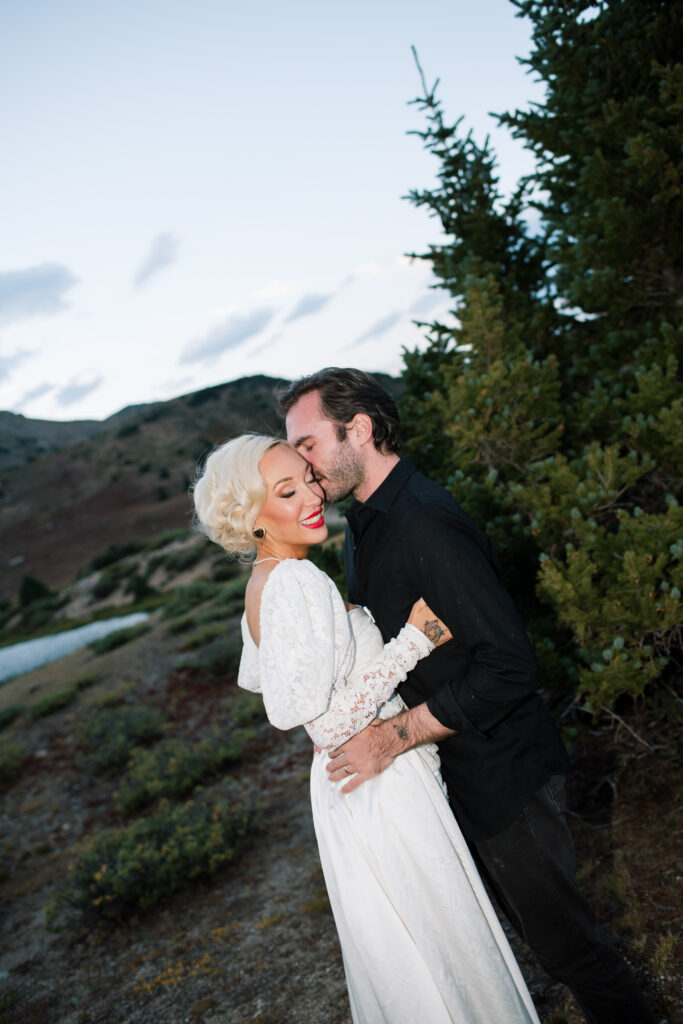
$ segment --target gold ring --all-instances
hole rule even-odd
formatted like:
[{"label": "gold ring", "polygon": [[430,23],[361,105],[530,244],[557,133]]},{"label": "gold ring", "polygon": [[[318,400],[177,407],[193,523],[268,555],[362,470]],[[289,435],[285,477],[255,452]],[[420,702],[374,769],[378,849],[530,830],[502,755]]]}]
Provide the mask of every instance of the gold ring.
[{"label": "gold ring", "polygon": [[348,764],[346,765],[344,765],[344,770],[347,775],[349,775],[353,774],[352,770],[350,770]]}]

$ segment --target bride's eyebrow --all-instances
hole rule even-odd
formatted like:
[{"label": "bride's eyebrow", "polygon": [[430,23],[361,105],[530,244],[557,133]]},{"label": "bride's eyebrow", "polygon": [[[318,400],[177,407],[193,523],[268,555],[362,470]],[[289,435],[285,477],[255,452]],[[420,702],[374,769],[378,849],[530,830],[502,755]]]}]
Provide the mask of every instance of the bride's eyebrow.
[{"label": "bride's eyebrow", "polygon": [[292,481],[293,478],[290,476],[283,478],[275,483],[273,487],[278,487],[280,484]]}]

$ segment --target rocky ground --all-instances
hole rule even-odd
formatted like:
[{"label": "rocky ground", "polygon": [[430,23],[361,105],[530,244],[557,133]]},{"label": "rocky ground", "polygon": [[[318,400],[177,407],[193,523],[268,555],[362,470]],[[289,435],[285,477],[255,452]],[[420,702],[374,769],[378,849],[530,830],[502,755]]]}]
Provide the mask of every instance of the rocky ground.
[{"label": "rocky ground", "polygon": [[[95,665],[98,680],[65,709],[34,720],[25,712],[0,737],[24,747],[20,774],[6,785],[3,799],[0,896],[4,907],[0,936],[0,1024],[311,1024],[351,1024],[341,958],[318,860],[308,801],[309,740],[302,729],[283,735],[261,721],[241,763],[230,772],[246,796],[261,803],[262,813],[239,859],[210,879],[172,895],[158,908],[120,924],[52,931],[46,929],[44,905],[63,882],[84,838],[117,822],[111,801],[113,783],[95,779],[83,766],[78,724],[91,707],[119,686],[138,700],[161,708],[180,736],[201,735],[234,691],[234,677],[214,686],[176,671],[178,652],[160,619],[146,636],[99,658],[85,650],[0,687],[0,709],[17,701],[26,707]],[[680,931],[680,854],[681,788],[661,771],[656,785],[638,789],[642,764],[619,778],[615,797],[613,762],[600,739],[596,749],[577,752],[584,770],[573,783],[576,831],[583,878],[602,914],[618,928],[618,939],[656,1007],[659,1021],[675,1024],[683,1020],[676,937]],[[544,1024],[580,1024],[581,1019],[566,991],[546,977],[516,938],[510,937]]]}]

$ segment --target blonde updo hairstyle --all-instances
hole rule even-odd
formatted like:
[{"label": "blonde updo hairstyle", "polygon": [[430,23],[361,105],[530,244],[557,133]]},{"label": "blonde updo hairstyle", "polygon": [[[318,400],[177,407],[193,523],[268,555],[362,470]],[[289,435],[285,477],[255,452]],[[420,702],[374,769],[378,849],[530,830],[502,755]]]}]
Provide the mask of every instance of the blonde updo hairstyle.
[{"label": "blonde updo hairstyle", "polygon": [[254,524],[267,495],[267,488],[259,469],[259,464],[266,453],[277,445],[286,443],[277,438],[256,434],[246,434],[222,444],[210,454],[193,488],[193,496],[198,528],[228,553],[250,560],[256,552]]}]

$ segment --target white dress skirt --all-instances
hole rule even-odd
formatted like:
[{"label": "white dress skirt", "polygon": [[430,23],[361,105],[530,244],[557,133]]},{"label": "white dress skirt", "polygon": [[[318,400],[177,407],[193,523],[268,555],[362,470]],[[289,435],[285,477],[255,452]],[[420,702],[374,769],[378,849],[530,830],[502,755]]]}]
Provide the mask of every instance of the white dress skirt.
[{"label": "white dress skirt", "polygon": [[539,1024],[532,1000],[443,790],[436,746],[430,743],[401,754],[385,772],[343,796],[342,783],[329,782],[326,751],[341,744],[377,716],[390,717],[406,707],[393,689],[433,647],[423,634],[409,625],[386,646],[370,617],[361,608],[348,613],[332,581],[310,562],[287,559],[273,569],[262,593],[259,648],[253,643],[244,615],[242,625],[244,645],[238,681],[241,687],[262,693],[269,720],[283,730],[303,723],[316,745],[311,772],[312,811],[323,871],[341,945],[354,1024]]}]

